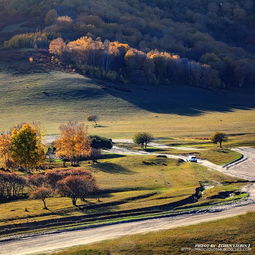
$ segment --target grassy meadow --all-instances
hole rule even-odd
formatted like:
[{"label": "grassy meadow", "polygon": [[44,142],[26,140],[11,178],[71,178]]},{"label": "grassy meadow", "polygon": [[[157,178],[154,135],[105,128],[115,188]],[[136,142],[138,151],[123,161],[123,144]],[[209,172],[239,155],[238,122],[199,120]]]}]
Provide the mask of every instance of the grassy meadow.
[{"label": "grassy meadow", "polygon": [[[0,226],[54,219],[58,219],[67,217],[105,213],[123,212],[129,210],[143,209],[147,213],[151,212],[155,206],[170,205],[174,202],[184,199],[194,194],[196,188],[200,187],[201,184],[210,185],[218,190],[213,190],[212,196],[208,195],[200,199],[206,204],[212,204],[226,201],[225,198],[214,196],[222,192],[227,190],[231,193],[238,191],[243,184],[237,183],[223,184],[226,182],[235,182],[239,179],[224,175],[216,171],[208,170],[201,165],[189,163],[178,164],[177,160],[160,158],[153,156],[128,156],[116,158],[99,160],[98,163],[92,165],[87,162],[83,162],[81,167],[92,171],[97,181],[99,188],[103,191],[101,195],[100,194],[86,198],[86,203],[79,201],[80,208],[73,207],[70,199],[61,197],[54,197],[47,199],[47,203],[49,210],[42,209],[42,202],[39,200],[21,200],[0,204]],[[190,205],[196,207],[196,203]]]},{"label": "grassy meadow", "polygon": [[[77,74],[59,72],[18,74],[14,72],[0,71],[0,94],[1,98],[0,105],[0,123],[1,131],[7,130],[14,125],[20,122],[40,122],[45,134],[57,134],[59,125],[70,120],[74,120],[86,123],[89,127],[89,132],[116,138],[131,138],[137,131],[149,131],[156,137],[168,138],[170,142],[172,137],[191,137],[209,136],[212,132],[220,130],[230,134],[248,135],[252,136],[255,131],[255,106],[253,93],[223,91],[212,91],[188,87],[176,87],[125,85],[115,85],[90,79]],[[85,120],[89,114],[96,114],[100,117],[99,127],[95,128]]]},{"label": "grassy meadow", "polygon": [[[143,255],[147,254],[154,255],[171,255],[187,253],[190,254],[212,254],[212,251],[207,251],[203,252],[199,251],[189,251],[185,252],[180,249],[185,248],[194,248],[196,244],[239,244],[243,243],[252,245],[251,251],[244,251],[234,252],[234,254],[240,255],[245,254],[249,255],[254,254],[255,236],[255,213],[248,213],[248,214],[221,220],[186,227],[182,227],[174,229],[152,233],[129,236],[102,242],[81,247],[77,247],[58,252],[51,253],[57,255],[106,255],[110,254],[123,255]],[[233,254],[230,252],[226,252],[221,251],[217,252],[213,252],[213,254]]]},{"label": "grassy meadow", "polygon": [[[55,71],[36,73],[28,72],[30,63],[25,63],[24,75],[13,71],[11,64],[7,72],[0,62],[0,116],[0,132],[5,131],[20,122],[39,122],[45,135],[51,135],[58,134],[58,126],[70,120],[82,122],[89,126],[89,134],[97,134],[112,138],[132,138],[135,133],[142,131],[147,131],[153,134],[161,144],[167,144],[177,148],[158,152],[177,154],[191,153],[195,151],[180,151],[177,146],[195,147],[208,149],[205,151],[197,151],[200,158],[205,158],[219,165],[227,163],[241,156],[226,147],[255,144],[255,104],[253,98],[253,93],[229,91],[211,91],[197,88],[185,87],[171,87],[140,85],[116,85],[87,78],[78,74]],[[210,190],[206,191],[198,202],[187,206],[196,207],[218,203],[240,198],[245,195],[234,194],[245,184],[233,183],[228,185],[224,183],[238,180],[215,171],[208,170],[200,165],[187,163],[178,164],[176,160],[157,158],[153,156],[133,156],[115,157],[100,160],[95,165],[82,162],[81,167],[92,171],[102,192],[101,195],[88,197],[86,202],[79,202],[79,208],[74,208],[68,198],[53,197],[46,200],[49,210],[43,210],[41,201],[35,200],[21,200],[0,204],[0,228],[9,225],[35,222],[79,216],[89,216],[100,213],[113,213],[129,211],[141,209],[146,213],[151,213],[150,208],[164,206],[190,197],[202,183],[213,186]],[[223,131],[230,135],[229,142],[225,143],[224,151],[220,151],[205,138],[210,136],[214,131]],[[99,124],[97,128],[86,121],[87,115],[95,114],[99,116]],[[226,191],[234,196],[222,198],[216,195]],[[62,168],[61,162],[55,162],[55,168]],[[23,69],[22,62],[17,65]]]}]

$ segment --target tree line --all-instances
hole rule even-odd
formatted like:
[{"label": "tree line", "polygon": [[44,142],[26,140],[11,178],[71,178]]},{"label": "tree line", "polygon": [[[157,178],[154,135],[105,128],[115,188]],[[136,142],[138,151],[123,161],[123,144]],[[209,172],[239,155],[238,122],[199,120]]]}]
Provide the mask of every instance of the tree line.
[{"label": "tree line", "polygon": [[[6,38],[6,47],[48,47],[51,35],[64,38],[65,42],[84,36],[92,37],[95,41],[99,36],[103,40],[117,41],[121,42],[146,53],[157,48],[161,52],[167,51],[203,64],[209,65],[218,72],[224,87],[240,87],[253,86],[255,79],[255,63],[254,30],[255,24],[254,13],[255,5],[253,0],[227,0],[223,1],[209,0],[185,0],[181,1],[175,0],[103,0],[99,1],[89,0],[0,0],[0,29],[13,23],[23,23],[21,31],[31,32],[16,35],[17,32],[2,33],[0,38]],[[33,33],[39,29],[40,33]],[[90,73],[98,71],[92,69]],[[12,40],[8,41],[13,34]],[[109,77],[115,74],[108,74]]]},{"label": "tree line", "polygon": [[90,171],[79,169],[65,170],[61,170],[55,170],[47,171],[42,174],[35,174],[27,176],[22,176],[15,173],[11,173],[0,171],[0,201],[3,201],[14,198],[18,198],[22,195],[25,196],[29,194],[30,198],[42,200],[44,209],[48,209],[46,203],[46,199],[54,195],[59,195],[71,198],[72,204],[77,207],[77,200],[80,199],[84,201],[87,196],[96,192],[98,189],[95,179]]},{"label": "tree line", "polygon": [[155,84],[186,84],[194,86],[209,88],[215,88],[223,86],[216,70],[212,69],[209,65],[203,64],[183,58],[175,54],[153,50],[146,53],[131,47],[127,44],[120,43],[116,41],[112,42],[105,40],[104,42],[98,38],[95,40],[90,37],[82,37],[66,44],[62,38],[58,38],[51,41],[49,47],[49,52],[57,57],[53,60],[58,62],[59,60],[66,65],[72,65],[80,72],[96,77],[124,83],[131,82],[139,84],[144,83]]}]

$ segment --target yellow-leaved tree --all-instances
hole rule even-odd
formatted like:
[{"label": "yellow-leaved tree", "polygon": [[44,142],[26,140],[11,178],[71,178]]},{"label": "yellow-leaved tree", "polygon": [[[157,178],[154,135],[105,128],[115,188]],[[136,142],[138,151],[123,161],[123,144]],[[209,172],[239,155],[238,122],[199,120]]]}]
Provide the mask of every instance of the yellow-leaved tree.
[{"label": "yellow-leaved tree", "polygon": [[9,133],[5,134],[0,135],[0,158],[3,159],[4,164],[8,169],[8,162],[10,161],[11,155],[10,151],[11,147],[11,137]]},{"label": "yellow-leaved tree", "polygon": [[42,163],[45,158],[45,152],[44,147],[41,141],[41,133],[39,127],[28,123],[24,123],[12,129],[10,137],[11,137],[11,146],[10,150],[12,159],[16,165],[23,168],[27,171],[29,171]]},{"label": "yellow-leaved tree", "polygon": [[56,153],[59,157],[70,160],[72,166],[80,165],[79,164],[79,163],[82,158],[91,156],[92,152],[92,149],[90,143],[90,139],[88,138],[87,131],[86,127],[82,124],[75,122],[70,121],[68,124],[60,126],[60,137],[55,141]]}]

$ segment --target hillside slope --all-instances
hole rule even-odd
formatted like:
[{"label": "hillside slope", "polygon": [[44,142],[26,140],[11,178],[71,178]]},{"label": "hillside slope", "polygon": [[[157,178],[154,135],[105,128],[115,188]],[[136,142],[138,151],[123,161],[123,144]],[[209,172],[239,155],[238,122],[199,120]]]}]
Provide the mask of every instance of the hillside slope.
[{"label": "hillside slope", "polygon": [[30,121],[40,121],[47,134],[54,134],[58,132],[58,126],[70,120],[75,120],[85,122],[88,114],[97,114],[100,119],[99,124],[103,126],[95,129],[88,123],[91,133],[97,133],[122,138],[131,136],[136,132],[143,130],[151,132],[158,136],[196,135],[204,134],[208,135],[215,130],[222,129],[227,132],[235,133],[248,132],[255,132],[254,128],[255,124],[254,116],[255,110],[254,93],[229,92],[225,91],[218,92],[182,86],[175,87],[142,85],[138,87],[134,85],[119,86],[90,79],[80,75],[55,71],[48,73],[34,73],[22,75],[17,75],[6,72],[0,72],[1,83],[0,88],[0,125],[2,130],[6,130],[19,122]]},{"label": "hillside slope", "polygon": [[[113,0],[32,0],[0,0],[0,43],[9,40],[12,36],[23,33],[41,31],[55,37],[61,36],[66,41],[74,40],[83,36],[89,36],[95,39],[99,37],[103,40],[118,41],[145,52],[156,49],[172,53],[209,65],[220,73],[218,74],[226,87],[244,87],[254,85],[255,75],[255,50],[254,45],[255,39],[255,22],[254,13],[255,5],[253,0],[228,0],[224,1],[212,0],[185,0],[181,1],[175,0]],[[47,47],[49,41],[43,37],[36,41],[36,46],[32,42],[32,46]],[[18,45],[15,41],[5,45],[13,47],[24,47],[23,43]]]}]

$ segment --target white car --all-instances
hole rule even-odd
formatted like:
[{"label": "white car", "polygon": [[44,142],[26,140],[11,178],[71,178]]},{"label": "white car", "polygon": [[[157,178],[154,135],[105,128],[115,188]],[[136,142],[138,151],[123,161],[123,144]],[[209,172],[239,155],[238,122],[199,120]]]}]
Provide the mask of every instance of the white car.
[{"label": "white car", "polygon": [[197,163],[197,157],[195,156],[189,156],[188,159],[189,162]]}]

